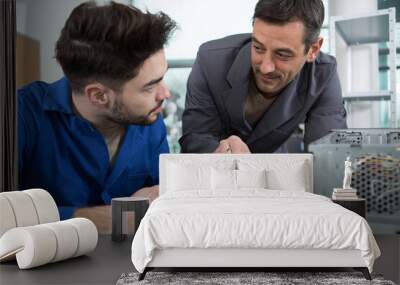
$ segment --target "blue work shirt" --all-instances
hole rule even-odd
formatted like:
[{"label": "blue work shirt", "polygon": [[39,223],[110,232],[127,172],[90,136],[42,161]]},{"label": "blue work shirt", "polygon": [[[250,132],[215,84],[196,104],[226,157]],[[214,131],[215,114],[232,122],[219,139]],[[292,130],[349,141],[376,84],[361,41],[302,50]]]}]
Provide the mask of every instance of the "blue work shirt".
[{"label": "blue work shirt", "polygon": [[168,153],[169,149],[166,137],[166,129],[161,116],[152,124],[147,126],[135,125],[128,125],[113,166],[111,167],[106,142],[102,135],[86,120],[76,115],[72,108],[71,88],[69,82],[65,77],[51,84],[36,82],[26,86],[18,91],[19,176],[19,189],[40,188],[47,190],[53,197],[59,209],[61,219],[66,219],[71,217],[76,208],[97,205],[110,204],[111,198],[117,197],[130,196],[142,187],[157,185],[159,181],[159,153]]}]

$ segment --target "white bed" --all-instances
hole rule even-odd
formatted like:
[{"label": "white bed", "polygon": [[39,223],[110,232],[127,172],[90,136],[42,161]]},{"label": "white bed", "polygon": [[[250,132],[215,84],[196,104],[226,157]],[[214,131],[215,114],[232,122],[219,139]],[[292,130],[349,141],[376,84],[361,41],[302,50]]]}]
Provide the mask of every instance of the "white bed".
[{"label": "white bed", "polygon": [[334,203],[325,197],[312,194],[312,154],[262,154],[240,155],[186,154],[173,155],[169,154],[160,157],[160,197],[153,202],[142,221],[134,238],[132,246],[132,262],[143,278],[148,269],[159,267],[297,267],[354,267],[362,270],[366,278],[370,277],[374,261],[380,253],[367,222],[360,216]]}]

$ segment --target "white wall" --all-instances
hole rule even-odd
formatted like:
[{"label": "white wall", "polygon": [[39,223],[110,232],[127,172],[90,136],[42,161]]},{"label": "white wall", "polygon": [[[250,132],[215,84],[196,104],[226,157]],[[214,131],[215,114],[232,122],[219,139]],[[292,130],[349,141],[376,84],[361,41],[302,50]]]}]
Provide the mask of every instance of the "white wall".
[{"label": "white wall", "polygon": [[143,10],[148,10],[153,13],[158,11],[162,11],[167,14],[179,24],[180,30],[176,31],[166,49],[166,54],[168,59],[186,59],[195,58],[199,45],[210,40],[220,38],[228,35],[240,33],[250,33],[252,30],[252,18],[257,0],[158,0],[135,0],[134,3],[137,7]]},{"label": "white wall", "polygon": [[27,15],[27,5],[26,1],[17,1],[16,4],[16,24],[17,32],[20,33],[25,34],[28,32],[26,31],[27,27],[26,21]]}]

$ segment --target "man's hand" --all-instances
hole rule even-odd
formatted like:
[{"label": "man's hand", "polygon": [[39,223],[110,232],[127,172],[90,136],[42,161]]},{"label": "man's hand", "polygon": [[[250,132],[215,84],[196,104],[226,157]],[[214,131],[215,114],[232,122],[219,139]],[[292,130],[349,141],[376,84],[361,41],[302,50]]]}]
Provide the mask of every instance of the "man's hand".
[{"label": "man's hand", "polygon": [[151,202],[159,196],[159,185],[157,185],[150,187],[146,187],[142,188],[134,193],[132,196],[133,197],[142,197],[149,198]]},{"label": "man's hand", "polygon": [[74,213],[73,217],[81,217],[86,218],[90,220],[96,225],[97,229],[100,234],[111,234],[112,226],[112,213],[111,206],[109,205],[104,205],[102,206],[97,206],[81,208],[77,209]]},{"label": "man's hand", "polygon": [[216,153],[231,153],[242,154],[251,153],[247,145],[237,136],[231,136],[224,140],[221,140],[219,145],[217,149],[213,152]]}]

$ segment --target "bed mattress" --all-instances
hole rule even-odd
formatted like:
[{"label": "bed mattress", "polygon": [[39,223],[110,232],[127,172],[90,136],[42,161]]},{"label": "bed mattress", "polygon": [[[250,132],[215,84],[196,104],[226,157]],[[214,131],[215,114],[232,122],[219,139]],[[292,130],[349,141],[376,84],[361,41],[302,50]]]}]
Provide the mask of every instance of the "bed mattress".
[{"label": "bed mattress", "polygon": [[141,273],[153,258],[155,250],[179,248],[202,249],[240,248],[253,249],[306,249],[359,250],[366,266],[371,272],[375,258],[379,256],[380,252],[369,226],[364,218],[334,203],[326,197],[306,192],[270,190],[256,188],[237,191],[221,191],[209,194],[195,190],[191,191],[172,192],[166,193],[154,201],[140,224],[132,244],[132,261],[136,269]]}]

